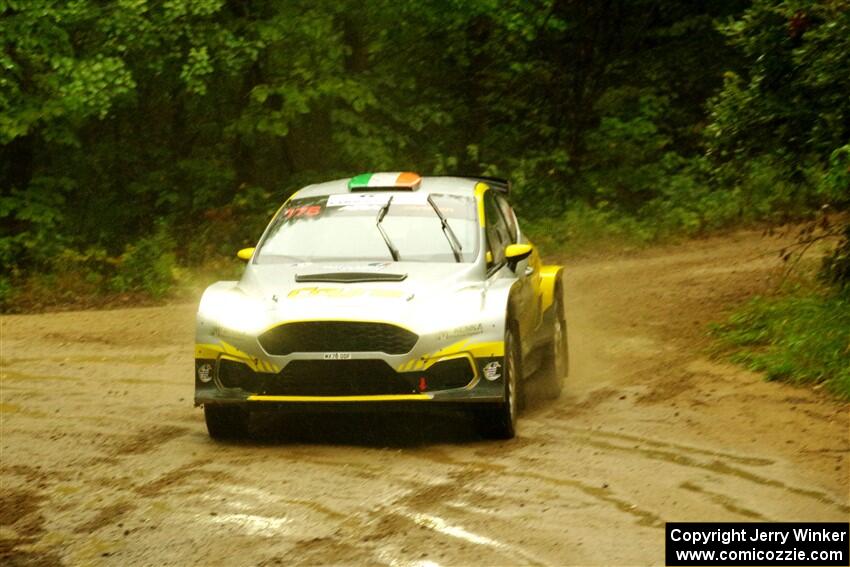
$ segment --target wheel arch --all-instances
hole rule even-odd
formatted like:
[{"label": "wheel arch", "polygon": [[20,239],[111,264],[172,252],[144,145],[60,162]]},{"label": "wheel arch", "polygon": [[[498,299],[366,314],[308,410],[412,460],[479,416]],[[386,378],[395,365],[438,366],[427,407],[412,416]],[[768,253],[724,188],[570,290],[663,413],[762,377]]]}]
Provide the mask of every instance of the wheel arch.
[{"label": "wheel arch", "polygon": [[560,286],[563,291],[563,266],[557,265],[546,265],[541,267],[540,274],[541,298],[541,308],[544,313],[553,306],[555,296],[555,290]]}]

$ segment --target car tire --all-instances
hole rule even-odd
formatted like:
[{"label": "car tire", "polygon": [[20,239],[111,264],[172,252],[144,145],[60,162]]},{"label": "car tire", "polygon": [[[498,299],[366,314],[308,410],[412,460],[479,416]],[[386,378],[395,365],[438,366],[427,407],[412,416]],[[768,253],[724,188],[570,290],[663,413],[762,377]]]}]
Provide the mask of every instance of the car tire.
[{"label": "car tire", "polygon": [[517,419],[520,403],[519,388],[521,373],[518,335],[512,327],[505,332],[505,360],[503,370],[503,376],[505,388],[505,400],[481,412],[477,416],[480,433],[489,438],[498,439],[510,439],[516,436]]},{"label": "car tire", "polygon": [[559,398],[563,390],[565,380],[569,374],[569,352],[567,326],[563,301],[563,291],[559,284],[555,289],[553,305],[554,320],[553,339],[548,348],[544,369],[545,388],[543,394],[546,398],[553,399]]},{"label": "car tire", "polygon": [[207,429],[210,437],[217,440],[237,439],[245,436],[248,430],[249,412],[245,409],[241,407],[228,405],[204,405],[204,412]]}]

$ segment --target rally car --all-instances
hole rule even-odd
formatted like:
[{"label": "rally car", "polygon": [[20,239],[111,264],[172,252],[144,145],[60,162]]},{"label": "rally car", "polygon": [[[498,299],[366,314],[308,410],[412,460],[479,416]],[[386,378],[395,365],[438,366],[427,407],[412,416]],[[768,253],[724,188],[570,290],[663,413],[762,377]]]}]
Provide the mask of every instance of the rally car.
[{"label": "rally car", "polygon": [[248,263],[240,281],[220,281],[207,288],[198,307],[195,353],[195,406],[203,406],[208,432],[214,439],[244,435],[251,412],[258,409],[290,410],[309,407],[436,405],[462,407],[473,411],[484,434],[498,438],[514,437],[525,378],[544,374],[551,395],[558,396],[569,366],[561,266],[542,265],[538,252],[522,233],[508,200],[510,185],[506,180],[479,177],[421,176],[408,172],[365,174],[306,187],[293,194],[276,213],[255,247],[240,250],[237,255]]}]

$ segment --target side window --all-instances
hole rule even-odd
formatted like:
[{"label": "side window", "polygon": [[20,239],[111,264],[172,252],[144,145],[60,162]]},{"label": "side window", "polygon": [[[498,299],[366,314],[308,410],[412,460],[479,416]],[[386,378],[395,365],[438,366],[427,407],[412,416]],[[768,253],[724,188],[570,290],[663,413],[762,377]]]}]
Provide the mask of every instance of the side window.
[{"label": "side window", "polygon": [[517,243],[518,231],[516,217],[511,207],[505,198],[501,195],[496,195],[496,201],[501,211],[509,229],[510,239],[510,243]]},{"label": "side window", "polygon": [[492,255],[492,261],[487,266],[499,265],[505,261],[504,255],[505,247],[509,245],[512,241],[509,228],[499,208],[492,191],[488,191],[484,193],[485,230],[488,244],[488,248]]}]

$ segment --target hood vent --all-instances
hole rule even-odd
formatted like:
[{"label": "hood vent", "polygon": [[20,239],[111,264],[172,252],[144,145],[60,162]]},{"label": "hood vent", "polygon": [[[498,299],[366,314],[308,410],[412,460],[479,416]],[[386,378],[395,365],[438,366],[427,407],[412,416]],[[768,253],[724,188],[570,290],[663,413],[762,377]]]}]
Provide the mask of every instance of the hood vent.
[{"label": "hood vent", "polygon": [[341,283],[382,282],[401,282],[407,278],[407,274],[396,274],[376,272],[337,272],[333,273],[295,274],[295,281],[299,283],[310,282]]}]

